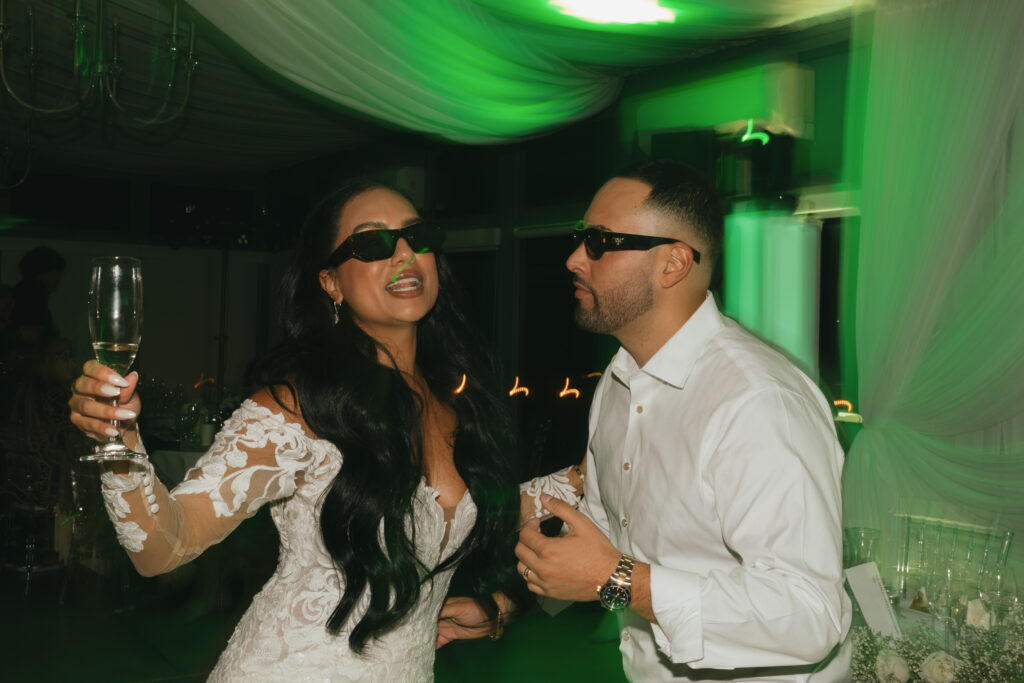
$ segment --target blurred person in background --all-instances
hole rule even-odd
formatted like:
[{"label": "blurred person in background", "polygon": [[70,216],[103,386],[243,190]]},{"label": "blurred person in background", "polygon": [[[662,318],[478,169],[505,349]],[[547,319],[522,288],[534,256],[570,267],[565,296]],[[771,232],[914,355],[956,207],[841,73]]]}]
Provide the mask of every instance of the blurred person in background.
[{"label": "blurred person in background", "polygon": [[35,343],[58,334],[49,305],[50,295],[55,292],[66,269],[66,261],[59,253],[48,247],[36,247],[25,254],[19,262],[19,271],[22,278],[14,288],[14,300],[11,322],[18,333],[22,342]]}]

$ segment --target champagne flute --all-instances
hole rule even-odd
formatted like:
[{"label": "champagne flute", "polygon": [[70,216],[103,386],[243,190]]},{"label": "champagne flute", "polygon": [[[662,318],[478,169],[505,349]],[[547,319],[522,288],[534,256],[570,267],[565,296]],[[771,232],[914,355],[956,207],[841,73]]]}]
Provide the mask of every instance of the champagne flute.
[{"label": "champagne flute", "polygon": [[1014,574],[1007,566],[997,566],[982,576],[981,585],[982,599],[992,616],[994,626],[1002,627],[1009,613],[1018,602],[1017,585]]},{"label": "champagne flute", "polygon": [[[141,339],[142,311],[142,289],[141,262],[135,258],[114,256],[93,259],[88,301],[89,327],[96,359],[122,376],[126,374],[134,361]],[[98,445],[93,453],[80,458],[84,461],[136,461],[146,459],[145,454],[135,452],[124,444],[119,433]],[[111,399],[113,406],[118,406],[118,396]],[[111,423],[116,429],[119,423],[115,420]]]}]

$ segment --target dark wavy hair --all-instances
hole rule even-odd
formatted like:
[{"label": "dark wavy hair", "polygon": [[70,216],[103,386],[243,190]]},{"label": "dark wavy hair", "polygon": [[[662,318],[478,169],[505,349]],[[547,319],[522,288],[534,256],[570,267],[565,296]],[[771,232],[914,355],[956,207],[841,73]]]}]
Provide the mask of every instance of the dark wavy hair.
[{"label": "dark wavy hair", "polygon": [[[356,179],[331,192],[314,207],[304,225],[283,284],[285,341],[254,367],[256,383],[270,388],[283,408],[282,390],[297,402],[305,422],[318,437],[332,442],[343,455],[341,469],[323,498],[319,528],[326,547],[345,579],[344,591],[326,626],[337,635],[368,587],[369,607],[348,636],[351,649],[361,653],[369,641],[391,630],[415,606],[422,588],[434,575],[459,563],[467,588],[493,618],[497,609],[489,594],[500,589],[516,590],[514,548],[519,510],[518,490],[513,473],[510,420],[493,387],[493,367],[473,349],[480,349],[456,300],[459,294],[442,254],[435,254],[440,287],[435,307],[417,326],[417,364],[433,395],[455,411],[454,463],[478,509],[476,521],[467,539],[443,562],[431,570],[418,561],[406,521],[415,513],[412,504],[422,473],[421,399],[408,385],[393,362],[381,364],[378,353],[385,348],[356,324],[344,302],[337,323],[333,322],[333,303],[320,286],[318,276],[336,238],[341,211],[351,199],[373,188],[394,189],[370,179]],[[454,394],[466,374],[465,390]]]}]

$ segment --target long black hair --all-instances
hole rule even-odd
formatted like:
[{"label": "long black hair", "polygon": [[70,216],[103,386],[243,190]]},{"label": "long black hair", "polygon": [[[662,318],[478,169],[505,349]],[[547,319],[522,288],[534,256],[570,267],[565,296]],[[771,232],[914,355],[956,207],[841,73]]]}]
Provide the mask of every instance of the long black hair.
[{"label": "long black hair", "polygon": [[[343,455],[341,468],[321,503],[320,529],[325,546],[345,579],[344,593],[328,621],[327,629],[337,635],[368,588],[370,605],[348,636],[351,649],[361,653],[368,641],[390,631],[416,604],[422,586],[434,575],[459,563],[468,588],[493,617],[496,608],[489,595],[497,589],[516,587],[513,550],[519,511],[518,491],[513,474],[510,421],[493,388],[493,369],[477,351],[470,327],[457,303],[458,291],[442,254],[435,254],[440,287],[436,305],[417,328],[417,364],[432,394],[455,411],[458,423],[454,437],[454,463],[477,507],[477,518],[468,538],[442,563],[431,570],[418,561],[408,522],[422,470],[421,400],[392,363],[379,363],[382,346],[355,323],[344,301],[334,323],[334,304],[320,286],[318,275],[336,239],[340,214],[349,200],[373,188],[393,189],[365,178],[347,182],[318,203],[307,218],[283,283],[285,341],[256,366],[256,382],[271,389],[284,408],[280,392],[288,390],[310,429],[320,438],[331,441]],[[466,375],[465,389],[454,394]]]}]

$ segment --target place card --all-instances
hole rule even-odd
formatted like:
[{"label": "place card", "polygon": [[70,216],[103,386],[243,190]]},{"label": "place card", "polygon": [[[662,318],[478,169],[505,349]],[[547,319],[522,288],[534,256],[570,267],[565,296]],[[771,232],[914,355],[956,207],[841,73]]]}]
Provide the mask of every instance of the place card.
[{"label": "place card", "polygon": [[877,566],[874,561],[845,569],[845,575],[867,624],[873,631],[899,639],[902,635]]}]

